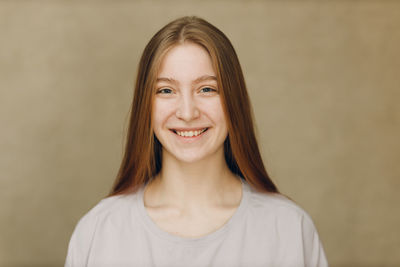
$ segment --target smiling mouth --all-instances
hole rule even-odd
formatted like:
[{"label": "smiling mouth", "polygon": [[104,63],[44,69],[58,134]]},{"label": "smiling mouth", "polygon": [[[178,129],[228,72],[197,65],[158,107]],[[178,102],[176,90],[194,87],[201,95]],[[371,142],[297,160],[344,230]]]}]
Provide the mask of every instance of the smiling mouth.
[{"label": "smiling mouth", "polygon": [[169,129],[177,135],[182,137],[191,138],[196,137],[201,135],[209,129],[210,128],[205,128],[201,130],[191,131],[178,131],[173,129]]}]

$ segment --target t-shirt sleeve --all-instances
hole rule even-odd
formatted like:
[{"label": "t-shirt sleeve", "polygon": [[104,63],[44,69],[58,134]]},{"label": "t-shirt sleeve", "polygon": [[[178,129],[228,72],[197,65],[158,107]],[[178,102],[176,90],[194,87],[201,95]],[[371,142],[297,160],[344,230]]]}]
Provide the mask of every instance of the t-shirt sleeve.
[{"label": "t-shirt sleeve", "polygon": [[304,214],[302,218],[303,247],[305,266],[310,267],[327,267],[328,264],[324,250],[318,234],[315,226],[308,214]]},{"label": "t-shirt sleeve", "polygon": [[74,230],[69,243],[67,255],[64,267],[80,267],[87,266],[88,258],[92,244],[98,220],[96,215],[95,217],[91,212],[82,217],[79,221]]}]

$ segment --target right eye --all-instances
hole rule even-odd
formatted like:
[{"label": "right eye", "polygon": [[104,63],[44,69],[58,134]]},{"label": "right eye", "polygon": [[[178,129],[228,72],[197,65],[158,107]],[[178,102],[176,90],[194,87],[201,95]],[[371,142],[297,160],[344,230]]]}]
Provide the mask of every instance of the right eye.
[{"label": "right eye", "polygon": [[172,93],[172,90],[168,88],[163,88],[159,90],[158,89],[157,94],[161,94],[159,93],[164,94],[168,94]]}]

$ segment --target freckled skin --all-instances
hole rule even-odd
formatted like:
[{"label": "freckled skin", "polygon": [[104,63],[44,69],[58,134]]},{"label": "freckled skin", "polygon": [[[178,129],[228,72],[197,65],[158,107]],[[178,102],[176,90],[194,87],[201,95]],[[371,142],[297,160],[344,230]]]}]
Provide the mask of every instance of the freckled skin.
[{"label": "freckled skin", "polygon": [[[176,46],[169,51],[162,60],[157,79],[152,114],[152,125],[155,134],[162,146],[162,168],[160,172],[147,187],[144,193],[144,204],[149,215],[160,228],[170,233],[188,237],[198,237],[219,229],[233,214],[239,205],[242,195],[241,181],[231,172],[225,162],[223,145],[228,133],[227,125],[214,69],[209,55],[205,49],[196,44],[187,42]],[[170,130],[180,128],[209,128],[198,137],[192,139],[179,136]]]},{"label": "freckled skin", "polygon": [[[158,82],[156,86],[156,93],[153,108],[153,116],[152,121],[155,134],[162,145],[164,152],[184,162],[194,162],[217,153],[223,153],[223,143],[227,136],[227,127],[220,96],[218,92],[218,85],[216,81],[209,79],[193,84],[196,79],[205,75],[216,76],[210,57],[206,50],[197,44],[190,43],[186,43],[172,48],[164,57],[159,70],[158,78],[168,78],[177,82],[163,81]],[[202,136],[198,141],[190,143],[184,143],[180,141],[176,134],[172,133],[169,128],[190,128],[192,127],[211,127]]]}]

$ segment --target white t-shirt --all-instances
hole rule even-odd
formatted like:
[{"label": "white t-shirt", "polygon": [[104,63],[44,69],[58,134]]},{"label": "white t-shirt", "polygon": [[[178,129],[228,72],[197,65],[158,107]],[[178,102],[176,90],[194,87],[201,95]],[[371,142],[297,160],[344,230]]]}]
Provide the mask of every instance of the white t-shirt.
[{"label": "white t-shirt", "polygon": [[243,192],[240,204],[231,218],[219,229],[205,236],[198,238],[190,238],[178,236],[162,230],[151,218],[146,211],[143,200],[144,185],[135,193],[128,195],[112,196],[102,200],[84,216],[79,221],[72,235],[65,264],[66,267],[80,267],[84,266],[99,267],[109,266],[116,267],[138,266],[142,267],[153,266],[177,266],[194,267],[198,266],[229,267],[241,266],[246,267],[270,266],[275,267],[324,267],[328,265],[324,251],[315,227],[309,215],[295,203],[280,194],[256,192],[246,181],[241,179]]}]

